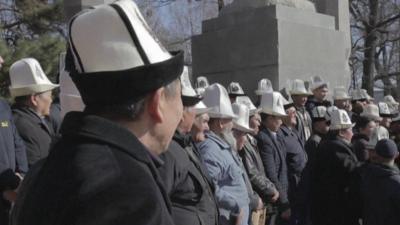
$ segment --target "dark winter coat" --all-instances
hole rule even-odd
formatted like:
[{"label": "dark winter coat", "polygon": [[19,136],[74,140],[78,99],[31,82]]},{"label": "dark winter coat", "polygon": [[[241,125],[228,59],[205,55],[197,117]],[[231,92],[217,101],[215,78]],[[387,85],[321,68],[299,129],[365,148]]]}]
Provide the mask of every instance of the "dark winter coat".
[{"label": "dark winter coat", "polygon": [[194,225],[213,225],[218,224],[218,207],[214,195],[214,191],[211,180],[207,176],[206,171],[202,164],[197,152],[194,148],[189,137],[180,134],[176,132],[167,152],[163,153],[160,157],[164,160],[164,165],[158,168],[166,190],[170,198],[172,205],[172,215],[176,225],[185,225],[189,224]]},{"label": "dark winter coat", "polygon": [[363,225],[400,225],[400,170],[395,166],[392,167],[380,164],[366,163],[360,170],[361,179],[360,186],[360,192],[362,201],[363,221]]},{"label": "dark winter coat", "polygon": [[56,143],[49,156],[33,179],[29,179],[30,184],[19,210],[15,224],[22,225],[108,225],[113,224],[170,225],[174,224],[170,213],[170,202],[161,181],[156,167],[163,163],[158,156],[151,155],[144,145],[127,129],[115,123],[104,118],[79,112],[71,112],[66,115],[61,128],[62,138]]},{"label": "dark winter coat", "polygon": [[302,142],[297,132],[295,129],[291,129],[284,125],[282,125],[279,131],[283,138],[285,146],[286,152],[286,161],[288,170],[289,192],[289,199],[292,205],[297,204],[301,201],[304,201],[304,197],[305,191],[300,188],[300,184],[302,177],[303,171],[306,165],[308,159]]},{"label": "dark winter coat", "polygon": [[359,164],[357,158],[352,149],[351,145],[343,140],[335,136],[331,136],[326,140],[321,142],[318,148],[316,156],[315,165],[313,169],[313,177],[312,188],[313,192],[312,197],[312,204],[313,224],[324,225],[349,225],[356,224],[353,217],[354,216],[352,210],[348,207],[350,204],[350,197],[349,190],[351,183],[355,176],[354,173]]},{"label": "dark winter coat", "polygon": [[247,173],[253,188],[256,193],[263,199],[264,203],[269,203],[276,190],[275,186],[266,176],[264,167],[260,156],[258,151],[257,142],[254,138],[247,134],[247,140],[244,146],[243,150],[240,151],[239,154],[242,158],[243,164]]},{"label": "dark winter coat", "polygon": [[41,159],[48,157],[50,147],[53,140],[55,138],[53,128],[48,124],[44,118],[40,118],[33,110],[27,107],[21,106],[14,106],[12,110],[15,123],[19,133],[25,144],[26,148],[28,163],[29,167]]},{"label": "dark winter coat", "polygon": [[366,135],[362,134],[355,134],[352,139],[352,143],[354,152],[360,162],[364,162],[368,160],[369,156],[367,146],[369,139]]},{"label": "dark winter coat", "polygon": [[311,116],[312,109],[318,106],[322,106],[329,107],[333,104],[330,101],[324,100],[321,102],[317,101],[315,97],[312,95],[311,97],[310,95],[307,101],[305,106],[307,111],[308,111]]},{"label": "dark winter coat", "polygon": [[285,146],[283,142],[283,137],[277,132],[276,141],[273,137],[271,132],[266,128],[262,127],[260,131],[256,136],[258,148],[259,148],[260,154],[265,170],[266,176],[273,182],[277,189],[280,195],[278,202],[281,211],[283,211],[289,207],[288,192],[289,187],[286,160],[286,151]]},{"label": "dark winter coat", "polygon": [[23,141],[20,137],[18,133],[17,129],[13,121],[12,116],[11,110],[6,101],[0,100],[0,193],[7,189],[14,189],[18,186],[19,178],[15,175],[15,171],[19,173],[24,174],[28,171],[28,166],[27,162],[25,146]]},{"label": "dark winter coat", "polygon": [[[23,174],[27,173],[28,167],[25,146],[23,141],[18,134],[17,129],[13,121],[11,109],[6,101],[0,99],[0,195],[6,190],[13,190],[17,188],[20,182],[20,178],[15,174],[17,172]],[[8,211],[10,207],[10,203],[6,201],[0,196],[0,224],[7,224],[8,218]]]}]

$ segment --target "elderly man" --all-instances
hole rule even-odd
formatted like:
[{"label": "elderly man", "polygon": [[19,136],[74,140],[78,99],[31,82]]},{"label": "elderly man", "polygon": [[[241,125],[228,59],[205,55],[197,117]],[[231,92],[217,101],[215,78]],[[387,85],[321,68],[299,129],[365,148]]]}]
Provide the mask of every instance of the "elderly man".
[{"label": "elderly man", "polygon": [[400,217],[399,213],[400,207],[400,172],[394,161],[399,155],[398,149],[395,143],[389,139],[382,139],[377,142],[375,149],[375,156],[371,159],[371,163],[364,164],[360,169],[360,181],[359,185],[360,191],[360,199],[362,215],[361,216],[364,225],[395,225],[400,224]]},{"label": "elderly man", "polygon": [[348,191],[350,187],[350,182],[354,177],[354,172],[359,164],[356,156],[353,151],[351,144],[351,140],[353,135],[352,129],[353,125],[345,110],[338,109],[332,111],[329,137],[324,141],[320,143],[317,152],[315,163],[315,167],[313,168],[312,187],[313,192],[312,199],[313,202],[312,213],[313,224],[324,225],[350,225],[357,224],[354,213],[349,206],[351,197]]},{"label": "elderly man", "polygon": [[166,151],[182,115],[183,110],[179,77],[183,69],[183,52],[172,55],[168,53],[148,28],[134,2],[129,0],[119,0],[110,5],[102,5],[77,15],[71,22],[69,29],[69,53],[67,63],[70,74],[79,90],[86,107],[84,112],[71,112],[66,115],[61,128],[62,138],[56,143],[42,167],[33,178],[16,216],[18,225],[39,225],[84,224],[89,225],[134,224],[170,225],[174,224],[171,214],[171,204],[157,170],[163,163],[159,155]]},{"label": "elderly man", "polygon": [[26,147],[28,162],[30,167],[41,159],[46,158],[49,153],[50,146],[55,136],[55,132],[52,126],[44,118],[50,114],[50,108],[52,101],[52,90],[59,86],[50,82],[44,73],[38,61],[32,58],[24,58],[12,64],[10,71],[11,84],[10,89],[11,96],[15,98],[15,103],[12,108],[15,124],[21,137],[24,141]]},{"label": "elderly man", "polygon": [[311,78],[311,82],[310,89],[312,92],[312,94],[308,99],[306,106],[307,111],[311,114],[312,109],[317,106],[322,105],[327,107],[331,106],[331,102],[327,101],[326,98],[328,94],[329,89],[328,88],[328,83],[323,80],[320,76],[315,76]]},{"label": "elderly man", "polygon": [[161,176],[164,182],[166,190],[170,198],[172,205],[172,214],[175,225],[184,225],[191,224],[195,225],[208,224],[218,224],[218,208],[214,196],[214,192],[211,181],[208,177],[206,171],[190,138],[189,133],[192,128],[196,114],[195,106],[201,99],[192,87],[190,82],[187,68],[185,67],[184,72],[181,77],[182,91],[182,100],[184,108],[182,118],[175,133],[167,152],[163,153],[161,156],[165,163],[159,170]]},{"label": "elderly man", "polygon": [[256,108],[251,101],[247,96],[237,97],[237,102],[243,104],[247,106],[249,110],[249,119],[248,117],[249,128],[252,129],[246,136],[246,140],[243,147],[239,152],[239,154],[243,161],[244,166],[251,182],[253,188],[259,195],[262,199],[265,204],[276,202],[279,196],[279,192],[277,191],[275,186],[266,176],[264,167],[261,159],[259,150],[257,146],[257,141],[254,136],[258,134],[261,123],[261,118]]},{"label": "elderly man", "polygon": [[282,135],[278,132],[282,123],[282,118],[287,116],[283,107],[283,96],[278,92],[272,92],[263,95],[261,99],[260,111],[261,119],[261,127],[260,131],[256,136],[257,142],[261,157],[265,170],[266,175],[275,185],[279,193],[279,199],[274,205],[274,213],[272,213],[268,219],[267,224],[285,224],[290,218],[290,207],[288,197],[288,189],[289,189],[286,159],[286,149]]},{"label": "elderly man", "polygon": [[304,81],[300,80],[295,80],[291,82],[291,87],[289,91],[290,94],[294,104],[296,115],[296,122],[295,127],[299,134],[303,145],[305,144],[305,143],[311,135],[312,131],[312,123],[311,118],[305,107],[307,100],[308,96],[312,95],[306,90],[304,83]]},{"label": "elderly man", "polygon": [[306,190],[305,190],[302,184],[303,182],[302,178],[304,169],[306,165],[308,158],[306,153],[304,149],[304,144],[295,128],[296,124],[296,109],[293,103],[287,102],[284,98],[284,108],[287,116],[283,118],[283,122],[280,128],[280,132],[283,138],[285,146],[286,152],[286,161],[288,170],[289,192],[289,200],[291,204],[292,213],[291,220],[291,224],[304,224],[305,195]]},{"label": "elderly man", "polygon": [[212,84],[205,90],[203,102],[212,109],[209,113],[210,117],[209,126],[210,130],[206,135],[206,139],[198,145],[201,156],[210,176],[216,187],[216,195],[217,201],[220,211],[220,224],[224,225],[231,224],[236,224],[247,225],[249,222],[249,213],[250,201],[246,184],[246,175],[241,166],[240,159],[236,150],[236,145],[235,140],[232,134],[232,128],[233,126],[232,119],[236,117],[232,110],[228,94],[225,88],[219,84]]}]

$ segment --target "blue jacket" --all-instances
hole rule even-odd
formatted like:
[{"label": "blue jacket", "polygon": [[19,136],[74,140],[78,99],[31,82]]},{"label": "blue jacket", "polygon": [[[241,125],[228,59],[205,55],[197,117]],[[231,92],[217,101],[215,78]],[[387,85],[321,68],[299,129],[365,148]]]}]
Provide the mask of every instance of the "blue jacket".
[{"label": "blue jacket", "polygon": [[220,209],[220,224],[232,224],[232,216],[237,215],[240,209],[243,209],[244,215],[241,224],[246,225],[248,224],[249,214],[249,204],[250,202],[245,181],[245,173],[241,167],[241,163],[239,155],[232,151],[231,147],[222,139],[212,132],[206,134],[207,139],[199,144],[199,152],[208,171],[210,176],[214,183],[216,188],[216,197],[218,205]]},{"label": "blue jacket", "polygon": [[15,189],[19,182],[18,176],[15,176],[15,171],[23,174],[27,172],[28,168],[25,147],[24,143],[20,137],[18,133],[14,123],[12,119],[12,115],[11,110],[7,102],[0,100],[0,192],[1,192],[7,189]]},{"label": "blue jacket", "polygon": [[260,151],[260,155],[265,169],[266,175],[275,185],[280,195],[279,200],[279,206],[282,211],[289,207],[288,192],[289,185],[288,182],[288,178],[286,160],[286,151],[283,138],[278,132],[277,136],[277,140],[273,140],[271,132],[266,128],[262,127],[260,131],[256,136],[258,147]]}]

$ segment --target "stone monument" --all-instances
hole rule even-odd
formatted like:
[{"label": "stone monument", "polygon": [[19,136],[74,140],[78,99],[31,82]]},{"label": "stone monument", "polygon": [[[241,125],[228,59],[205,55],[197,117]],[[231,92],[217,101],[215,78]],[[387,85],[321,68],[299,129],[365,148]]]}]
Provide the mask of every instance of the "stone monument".
[{"label": "stone monument", "polygon": [[230,81],[238,81],[248,95],[253,96],[258,81],[263,78],[271,79],[275,90],[283,89],[289,79],[297,78],[309,81],[311,76],[318,75],[329,81],[331,85],[347,85],[350,78],[350,73],[348,67],[348,59],[350,43],[348,5],[345,0],[317,0],[315,5],[309,1],[303,0],[236,0],[231,4],[225,7],[217,18],[203,21],[202,34],[192,37],[193,76],[207,76],[210,82],[219,82],[226,86]]},{"label": "stone monument", "polygon": [[77,13],[84,9],[90,8],[90,7],[102,4],[106,4],[111,3],[116,0],[64,0],[64,9],[66,20],[67,21],[68,21]]}]

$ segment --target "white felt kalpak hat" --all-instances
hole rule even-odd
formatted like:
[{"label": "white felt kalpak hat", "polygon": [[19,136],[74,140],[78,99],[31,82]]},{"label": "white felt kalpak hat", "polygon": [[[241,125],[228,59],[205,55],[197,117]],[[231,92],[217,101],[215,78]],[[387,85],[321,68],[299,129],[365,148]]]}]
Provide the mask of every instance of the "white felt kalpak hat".
[{"label": "white felt kalpak hat", "polygon": [[310,115],[313,121],[326,121],[327,108],[324,106],[318,106],[314,107],[311,111],[311,115]]},{"label": "white felt kalpak hat", "polygon": [[104,4],[76,15],[71,21],[69,27],[69,44],[66,67],[81,94],[83,100],[87,106],[94,106],[101,107],[105,105],[129,104],[174,81],[182,74],[183,66],[183,52],[171,54],[161,45],[145,21],[134,1],[128,0],[118,0],[111,4]]},{"label": "white felt kalpak hat", "polygon": [[378,103],[379,113],[381,117],[392,117],[393,115],[390,110],[388,104],[384,102],[380,102]]},{"label": "white felt kalpak hat", "polygon": [[356,90],[352,90],[351,95],[353,101],[356,100],[373,100],[373,98],[369,95],[365,89],[354,89]]},{"label": "white felt kalpak hat", "polygon": [[238,96],[236,99],[236,103],[243,104],[247,106],[249,110],[249,116],[252,116],[259,112],[260,110],[256,108],[252,101],[251,100],[248,96]]},{"label": "white felt kalpak hat", "polygon": [[203,102],[204,101],[199,101],[194,107],[196,111],[196,116],[200,115],[201,114],[207,113],[212,110],[210,109],[212,108],[207,107]]},{"label": "white felt kalpak hat", "polygon": [[231,82],[228,87],[227,91],[228,91],[229,96],[244,96],[245,94],[242,88],[238,82]]},{"label": "white felt kalpak hat", "polygon": [[365,117],[372,120],[377,121],[383,120],[381,119],[379,112],[379,107],[377,105],[373,104],[369,104],[365,106],[362,113],[361,112],[360,116]]},{"label": "white felt kalpak hat", "polygon": [[339,109],[335,106],[331,106],[326,109],[325,118],[328,122],[329,121],[331,120],[332,112],[336,110],[337,110]]},{"label": "white felt kalpak hat", "polygon": [[207,78],[203,76],[198,76],[200,77],[197,77],[195,84],[195,89],[197,93],[197,94],[202,95],[203,95],[203,94],[205,90],[209,85],[209,82]]},{"label": "white felt kalpak hat", "polygon": [[193,88],[190,81],[188,69],[185,65],[180,79],[181,81],[181,85],[182,101],[184,106],[193,106],[197,104],[201,99],[200,95],[197,94]]},{"label": "white felt kalpak hat", "polygon": [[333,99],[336,100],[350,100],[351,98],[348,94],[345,87],[341,86],[337,86],[339,87],[335,87],[334,90]]},{"label": "white felt kalpak hat", "polygon": [[261,79],[258,83],[258,88],[259,89],[255,90],[255,94],[258,95],[264,95],[262,94],[273,92],[273,89],[271,81],[269,79],[263,78],[265,79]]},{"label": "white felt kalpak hat", "polygon": [[246,133],[250,133],[254,131],[254,130],[249,127],[249,110],[247,106],[243,104],[235,103],[233,103],[232,106],[233,112],[235,113],[236,117],[233,121],[233,128]]},{"label": "white felt kalpak hat", "polygon": [[79,92],[72,80],[67,71],[65,71],[65,53],[62,53],[60,56],[59,68],[60,78],[59,77],[60,83],[60,101],[61,113],[61,117],[64,117],[66,113],[70,112],[71,111],[83,111],[85,106],[82,100]]},{"label": "white felt kalpak hat", "polygon": [[295,79],[295,80],[290,81],[289,92],[290,95],[313,95],[309,92],[308,92],[305,86],[304,81],[299,79]]},{"label": "white felt kalpak hat", "polygon": [[315,91],[314,90],[319,88],[324,85],[329,86],[329,83],[324,81],[320,76],[313,76],[312,78],[311,76],[310,89],[311,91]]},{"label": "white felt kalpak hat", "polygon": [[261,112],[269,115],[280,116],[287,116],[287,115],[284,108],[284,97],[278,92],[272,92],[264,94],[263,94],[261,98],[261,102],[259,107],[261,110]]},{"label": "white felt kalpak hat", "polygon": [[346,129],[354,127],[354,123],[353,125],[347,113],[345,110],[339,109],[337,109],[332,111],[331,118],[330,130],[337,130]]},{"label": "white felt kalpak hat", "polygon": [[385,96],[383,100],[388,106],[391,113],[391,114],[395,114],[399,113],[399,102],[395,101],[395,100],[392,95],[389,95]]},{"label": "white felt kalpak hat", "polygon": [[236,116],[233,112],[229,97],[227,92],[225,88],[221,85],[217,83],[215,83],[206,88],[206,89],[203,95],[203,101],[205,105],[211,109],[208,113],[211,118],[235,118]]},{"label": "white felt kalpak hat", "polygon": [[53,83],[48,79],[46,75],[43,71],[39,63],[36,59],[32,58],[23,58],[13,63],[10,68],[9,73],[11,82],[11,86],[9,87],[10,93],[12,97],[25,96],[44,92],[49,91],[55,88],[59,87],[59,85]]}]

